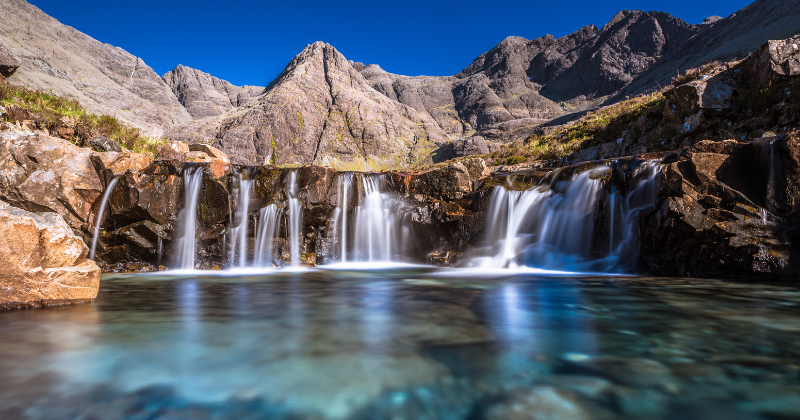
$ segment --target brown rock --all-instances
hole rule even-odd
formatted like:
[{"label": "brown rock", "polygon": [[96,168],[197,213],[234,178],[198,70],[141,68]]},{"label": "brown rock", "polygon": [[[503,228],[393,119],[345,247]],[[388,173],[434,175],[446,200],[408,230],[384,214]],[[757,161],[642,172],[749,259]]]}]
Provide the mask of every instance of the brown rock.
[{"label": "brown rock", "polygon": [[156,158],[156,160],[175,160],[182,161],[186,160],[190,151],[189,147],[186,143],[178,141],[170,141],[159,148]]},{"label": "brown rock", "polygon": [[55,302],[76,301],[94,299],[98,293],[100,270],[94,262],[86,259],[88,249],[79,237],[75,236],[70,228],[58,214],[52,213],[33,214],[0,201],[0,257],[4,262],[0,267],[0,306],[37,304],[43,302]]},{"label": "brown rock", "polygon": [[215,160],[219,160],[226,164],[230,163],[228,156],[218,149],[209,145],[199,143],[201,144],[190,144],[188,149],[192,152],[202,152]]}]

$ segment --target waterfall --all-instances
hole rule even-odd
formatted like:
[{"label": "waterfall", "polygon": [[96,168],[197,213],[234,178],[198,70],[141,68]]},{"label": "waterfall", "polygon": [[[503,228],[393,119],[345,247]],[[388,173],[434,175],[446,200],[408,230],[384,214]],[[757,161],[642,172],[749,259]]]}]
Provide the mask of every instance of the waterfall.
[{"label": "waterfall", "polygon": [[[338,244],[338,261],[342,263],[353,262],[389,262],[397,251],[398,229],[400,222],[398,211],[402,204],[396,196],[382,191],[383,178],[376,174],[341,174],[338,179],[339,203],[331,218],[331,235]],[[351,216],[348,211],[349,191],[358,185],[353,182],[360,182],[361,190]],[[348,217],[354,217],[354,223],[349,223]]]},{"label": "waterfall", "polygon": [[569,180],[562,180],[558,170],[547,175],[538,186],[525,191],[512,191],[502,187],[496,187],[491,200],[487,223],[487,240],[489,248],[484,255],[473,259],[472,264],[487,268],[526,266],[549,269],[570,270],[608,270],[618,267],[621,261],[635,254],[638,234],[636,216],[640,210],[653,205],[656,197],[656,177],[659,166],[654,163],[645,163],[638,168],[633,176],[630,191],[623,196],[613,186],[605,193],[608,227],[605,242],[606,251],[598,252],[595,234],[595,225],[604,192],[602,178],[612,169],[605,166],[597,167],[575,175]]},{"label": "waterfall", "polygon": [[289,220],[289,230],[291,265],[295,267],[300,267],[300,249],[301,235],[302,209],[298,199],[297,178],[296,180],[297,171],[291,171],[287,194],[288,198]]},{"label": "waterfall", "polygon": [[195,253],[196,241],[195,236],[197,208],[197,203],[201,186],[203,170],[202,166],[197,167],[189,167],[184,172],[184,208],[179,216],[182,225],[178,232],[180,235],[177,239],[176,266],[180,269],[195,269]]},{"label": "waterfall", "polygon": [[104,214],[108,199],[110,195],[118,181],[118,178],[113,178],[107,187],[102,197],[100,210],[96,218],[92,244],[91,249],[89,255],[89,259],[94,259],[95,251],[99,236],[101,222],[102,222]]},{"label": "waterfall", "polygon": [[248,215],[251,191],[252,191],[253,180],[244,180],[240,174],[239,189],[235,217],[232,217],[230,230],[230,265],[233,267],[246,267],[248,252],[247,248],[248,234]]},{"label": "waterfall", "polygon": [[269,267],[273,265],[274,241],[276,238],[279,215],[277,205],[271,204],[260,210],[257,228],[254,253],[254,258],[255,266],[260,267]]}]

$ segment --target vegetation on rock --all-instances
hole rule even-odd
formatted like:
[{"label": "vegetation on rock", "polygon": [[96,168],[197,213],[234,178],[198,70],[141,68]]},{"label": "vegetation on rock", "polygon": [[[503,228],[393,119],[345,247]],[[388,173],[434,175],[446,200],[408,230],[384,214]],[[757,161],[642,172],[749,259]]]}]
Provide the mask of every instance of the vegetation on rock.
[{"label": "vegetation on rock", "polygon": [[130,126],[109,115],[98,115],[89,113],[77,100],[56,95],[51,92],[46,92],[13,85],[0,76],[0,103],[7,111],[2,117],[3,121],[15,122],[32,121],[37,128],[66,139],[79,146],[88,146],[87,141],[97,136],[106,137],[135,152],[153,157],[166,140],[162,138],[143,136],[140,129]]}]

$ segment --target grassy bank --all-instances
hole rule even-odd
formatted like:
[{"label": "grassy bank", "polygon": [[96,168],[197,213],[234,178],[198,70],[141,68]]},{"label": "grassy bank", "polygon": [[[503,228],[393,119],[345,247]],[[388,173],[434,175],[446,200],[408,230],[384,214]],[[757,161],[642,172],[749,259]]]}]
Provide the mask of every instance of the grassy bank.
[{"label": "grassy bank", "polygon": [[87,141],[98,135],[111,139],[127,149],[153,157],[160,146],[165,143],[165,139],[144,136],[138,128],[132,127],[111,116],[91,114],[74,99],[62,97],[55,94],[13,85],[0,76],[0,104],[7,110],[1,120],[12,122],[29,120],[34,122],[38,128],[46,130],[52,135],[64,138],[80,146],[85,146]]}]

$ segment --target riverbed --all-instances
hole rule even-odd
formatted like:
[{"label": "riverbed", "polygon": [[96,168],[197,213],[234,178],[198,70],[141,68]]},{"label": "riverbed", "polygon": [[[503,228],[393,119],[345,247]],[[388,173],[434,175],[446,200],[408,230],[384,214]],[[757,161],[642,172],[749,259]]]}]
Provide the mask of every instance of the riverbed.
[{"label": "riverbed", "polygon": [[[103,276],[95,303],[0,313],[0,419],[466,419],[567,418],[592,419],[754,419],[800,418],[800,287],[707,280],[516,270],[445,269],[420,266],[357,267],[347,266],[292,270],[188,271]],[[537,410],[548,410],[550,417],[535,417]]]}]

